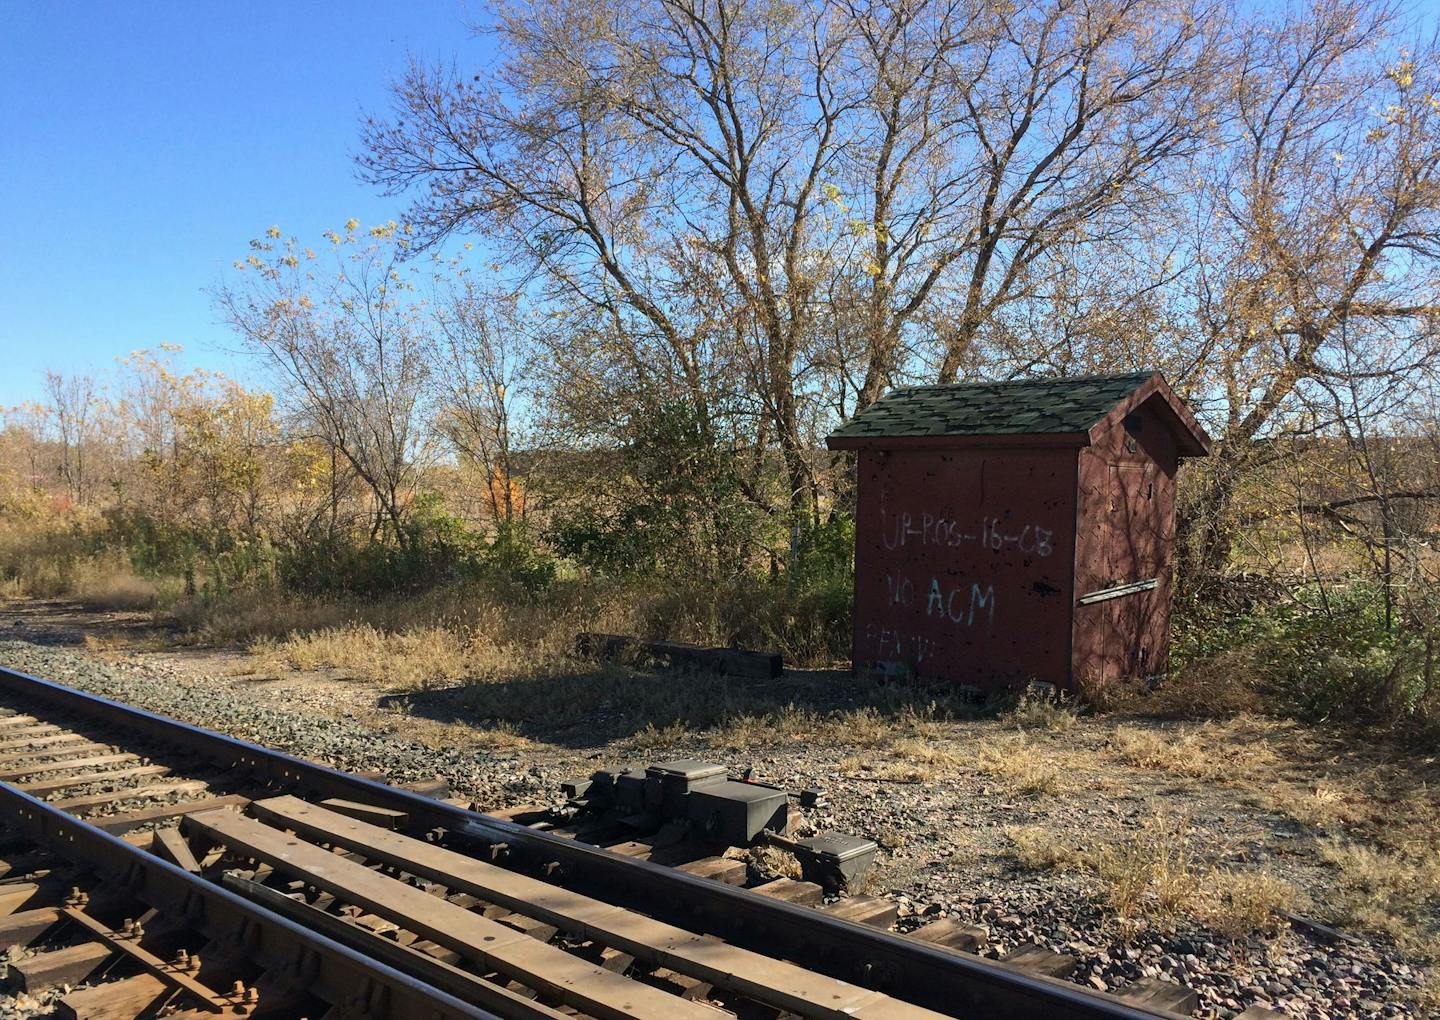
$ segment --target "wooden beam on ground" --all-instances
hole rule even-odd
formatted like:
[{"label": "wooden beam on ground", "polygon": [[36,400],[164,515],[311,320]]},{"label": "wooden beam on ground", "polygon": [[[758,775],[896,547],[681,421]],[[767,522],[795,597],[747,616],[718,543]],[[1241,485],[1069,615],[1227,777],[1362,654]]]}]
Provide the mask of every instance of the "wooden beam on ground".
[{"label": "wooden beam on ground", "polygon": [[427,780],[419,780],[396,784],[397,788],[414,792],[433,799],[442,799],[450,797],[451,789],[448,782],[438,777]]},{"label": "wooden beam on ground", "polygon": [[[602,1020],[721,1020],[725,1014],[711,1007],[690,1003],[604,970],[577,957],[403,883],[227,810],[187,816],[184,823],[237,852],[265,861],[277,869],[301,877],[340,898],[390,918],[403,927]],[[343,826],[355,826],[383,838],[408,839],[308,804],[304,807]]]},{"label": "wooden beam on ground", "polygon": [[58,909],[46,907],[12,913],[7,916],[0,916],[0,946],[27,946],[44,936],[61,921],[61,916]]},{"label": "wooden beam on ground", "polygon": [[823,901],[823,888],[818,884],[794,880],[781,877],[754,887],[751,891],[787,902],[810,906],[817,906]]},{"label": "wooden beam on ground", "polygon": [[81,734],[63,731],[54,726],[38,727],[39,731],[23,737],[14,737],[7,734],[5,739],[0,741],[0,751],[10,751],[17,748],[48,746],[80,742],[88,742],[90,738]]},{"label": "wooden beam on ground", "polygon": [[[652,965],[663,966],[738,994],[811,1018],[830,1020],[938,1020],[939,1014],[860,987],[617,907],[572,891],[465,855],[335,814],[289,796],[256,801],[251,807],[257,814],[304,837],[362,851],[369,858],[552,924],[568,933],[621,949]],[[205,820],[191,817],[187,825]]]},{"label": "wooden beam on ground", "polygon": [[45,736],[56,732],[61,728],[49,723],[34,723],[36,724],[14,727],[0,732],[0,736],[9,741],[28,741],[40,736]]},{"label": "wooden beam on ground", "polygon": [[14,881],[0,884],[0,915],[12,915],[43,896],[46,886],[39,882],[29,881]]},{"label": "wooden beam on ground", "polygon": [[527,825],[534,821],[538,821],[550,814],[550,808],[546,805],[526,804],[484,811],[489,816],[523,825]]},{"label": "wooden beam on ground", "polygon": [[320,802],[328,809],[389,829],[399,829],[407,826],[409,815],[405,812],[339,798],[332,798]]},{"label": "wooden beam on ground", "polygon": [[1001,962],[1026,972],[1058,979],[1067,978],[1079,966],[1079,959],[1073,956],[1057,953],[1034,944],[1028,944],[1019,947],[1003,958]]},{"label": "wooden beam on ground", "polygon": [[38,759],[57,760],[80,757],[87,754],[93,754],[109,749],[111,745],[95,742],[70,743],[10,752],[0,755],[0,767],[13,768]]},{"label": "wooden beam on ground", "polygon": [[707,997],[713,989],[713,984],[666,968],[658,968],[649,973],[641,975],[641,979],[672,992],[685,999],[698,999]]},{"label": "wooden beam on ground", "polygon": [[178,828],[162,828],[154,831],[152,850],[159,856],[190,872],[199,874],[201,867],[193,852]]},{"label": "wooden beam on ground", "polygon": [[748,651],[728,648],[709,648],[681,642],[644,640],[624,635],[592,633],[580,633],[576,639],[577,652],[583,657],[609,659],[631,652],[642,658],[664,662],[673,668],[689,668],[727,675],[760,679],[774,679],[784,675],[783,660],[779,654]]}]

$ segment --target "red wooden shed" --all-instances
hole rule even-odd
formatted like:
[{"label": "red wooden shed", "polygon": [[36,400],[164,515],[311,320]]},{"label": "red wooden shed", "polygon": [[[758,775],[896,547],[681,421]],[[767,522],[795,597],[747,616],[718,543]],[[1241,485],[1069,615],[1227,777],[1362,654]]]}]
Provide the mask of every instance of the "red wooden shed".
[{"label": "red wooden shed", "polygon": [[858,460],[853,657],[856,670],[989,688],[1038,680],[1072,690],[1082,681],[1163,675],[1168,663],[1176,472],[1181,458],[1208,454],[1209,437],[1157,371],[1132,374],[916,387],[896,390],[849,420],[828,438],[829,448],[856,451]]}]

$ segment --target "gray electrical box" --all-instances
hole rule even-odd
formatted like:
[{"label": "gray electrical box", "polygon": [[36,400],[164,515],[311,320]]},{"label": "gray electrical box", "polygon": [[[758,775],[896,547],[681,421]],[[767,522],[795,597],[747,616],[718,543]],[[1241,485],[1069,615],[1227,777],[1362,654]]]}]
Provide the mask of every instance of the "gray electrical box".
[{"label": "gray electrical box", "polygon": [[646,804],[649,809],[673,818],[684,818],[686,814],[686,797],[694,789],[727,781],[727,770],[725,766],[689,759],[682,759],[651,765],[646,770]]},{"label": "gray electrical box", "polygon": [[747,846],[765,829],[784,834],[788,823],[788,798],[785,791],[762,785],[726,780],[690,790],[687,800],[687,816],[694,825],[697,836],[734,846]]},{"label": "gray electrical box", "polygon": [[587,794],[606,804],[632,812],[644,811],[645,787],[645,774],[643,769],[634,765],[600,770],[592,775]]},{"label": "gray electrical box", "polygon": [[847,887],[870,867],[878,848],[873,840],[832,831],[795,843],[795,853],[800,861],[805,879],[823,886],[828,890]]},{"label": "gray electrical box", "polygon": [[623,809],[634,812],[641,812],[645,810],[645,772],[637,766],[628,766],[615,778],[615,803]]}]

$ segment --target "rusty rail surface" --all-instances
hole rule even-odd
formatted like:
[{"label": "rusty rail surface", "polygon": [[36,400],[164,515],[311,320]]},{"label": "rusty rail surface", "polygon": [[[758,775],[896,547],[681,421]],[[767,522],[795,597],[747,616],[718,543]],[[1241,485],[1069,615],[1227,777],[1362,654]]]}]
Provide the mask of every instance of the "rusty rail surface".
[{"label": "rusty rail surface", "polygon": [[[955,1017],[1017,1020],[1042,1016],[1064,1020],[1153,1020],[1159,1013],[1066,982],[1023,972],[981,957],[951,951],[817,911],[483,814],[19,672],[0,668],[0,690],[113,725],[122,723],[131,733],[249,775],[271,787],[310,796],[358,801],[405,813],[419,829],[438,829],[490,857],[503,854],[510,865],[543,870],[572,889],[680,926],[704,931],[733,945],[785,959],[825,975],[892,994],[898,999]],[[49,839],[68,838],[74,855],[103,860],[114,869],[135,868],[165,896],[192,896],[222,917],[240,917],[275,941],[276,953],[310,951],[337,983],[363,973],[370,986],[386,989],[400,1004],[432,997],[431,1016],[492,1016],[214,885],[96,830],[17,791],[4,790],[4,804],[33,812],[28,823]]]}]

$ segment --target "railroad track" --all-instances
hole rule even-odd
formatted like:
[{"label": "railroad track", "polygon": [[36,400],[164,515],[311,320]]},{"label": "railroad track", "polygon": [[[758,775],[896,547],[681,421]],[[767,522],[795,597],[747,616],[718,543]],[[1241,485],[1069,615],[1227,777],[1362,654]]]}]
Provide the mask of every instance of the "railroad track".
[{"label": "railroad track", "polygon": [[733,863],[711,856],[666,865],[643,844],[597,847],[576,837],[469,810],[467,805],[335,770],[13,671],[0,670],[0,949],[13,949],[12,977],[27,991],[81,985],[58,1000],[58,1015],[79,1020],[120,1020],[159,1015],[342,1018],[638,1018],[642,1020],[1016,1018],[1132,1018],[1185,1015],[1197,1006],[1194,993],[1177,985],[1142,981],[1118,996],[1095,993],[1060,979],[1074,960],[1035,947],[998,962],[975,955],[980,934],[943,920],[904,937],[888,930],[895,917],[881,901],[849,901],[820,910],[807,882],[742,888]]}]

